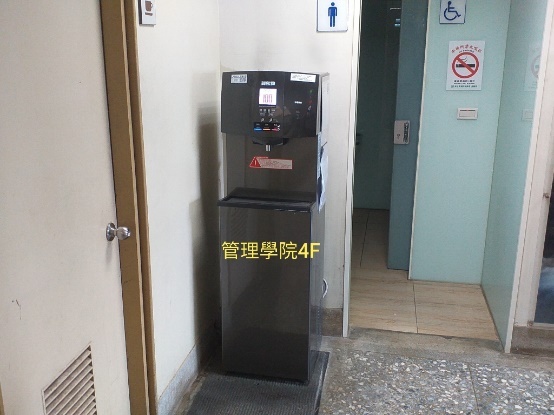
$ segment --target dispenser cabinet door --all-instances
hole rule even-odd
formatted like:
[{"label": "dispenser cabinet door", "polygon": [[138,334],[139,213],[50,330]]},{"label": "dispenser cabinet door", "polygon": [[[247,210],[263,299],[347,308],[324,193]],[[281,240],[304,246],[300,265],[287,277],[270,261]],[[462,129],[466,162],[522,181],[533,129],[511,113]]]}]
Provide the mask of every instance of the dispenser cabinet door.
[{"label": "dispenser cabinet door", "polygon": [[[220,207],[221,223],[221,277],[223,364],[225,371],[292,379],[304,381],[309,379],[311,342],[310,329],[310,285],[311,258],[296,254],[303,244],[311,242],[311,218],[313,210],[287,211],[267,208],[266,204],[257,209],[254,204],[250,207]],[[238,243],[236,259],[232,255],[235,251],[222,248],[230,243]],[[263,243],[274,243],[275,251]]]}]

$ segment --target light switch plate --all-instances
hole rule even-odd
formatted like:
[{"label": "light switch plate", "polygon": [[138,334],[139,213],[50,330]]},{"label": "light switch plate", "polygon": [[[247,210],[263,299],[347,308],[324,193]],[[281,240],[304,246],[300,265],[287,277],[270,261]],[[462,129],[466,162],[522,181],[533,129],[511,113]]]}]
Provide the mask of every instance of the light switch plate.
[{"label": "light switch plate", "polygon": [[410,121],[406,120],[396,120],[394,126],[394,144],[409,144],[410,128]]},{"label": "light switch plate", "polygon": [[478,108],[458,108],[457,115],[457,119],[460,120],[477,120],[478,118]]}]

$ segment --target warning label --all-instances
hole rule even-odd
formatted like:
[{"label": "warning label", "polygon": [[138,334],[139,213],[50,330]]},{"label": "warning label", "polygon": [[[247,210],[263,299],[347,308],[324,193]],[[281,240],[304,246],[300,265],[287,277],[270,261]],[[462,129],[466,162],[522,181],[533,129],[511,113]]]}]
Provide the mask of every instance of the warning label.
[{"label": "warning label", "polygon": [[251,168],[267,169],[288,170],[292,170],[292,160],[284,159],[270,159],[269,157],[259,156],[255,156],[252,160],[249,166]]},{"label": "warning label", "polygon": [[447,70],[447,79],[446,90],[482,90],[482,79],[485,41],[451,41],[449,44],[449,58]]}]

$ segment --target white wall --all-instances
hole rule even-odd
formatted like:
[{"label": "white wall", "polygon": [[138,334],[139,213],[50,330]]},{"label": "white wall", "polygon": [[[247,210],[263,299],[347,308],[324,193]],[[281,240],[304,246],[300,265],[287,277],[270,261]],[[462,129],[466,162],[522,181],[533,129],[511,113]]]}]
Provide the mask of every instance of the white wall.
[{"label": "white wall", "polygon": [[219,295],[218,272],[218,220],[217,214],[219,154],[219,25],[217,0],[208,0],[193,3],[170,0],[157,3],[157,26],[138,26],[138,44],[149,217],[154,326],[157,396],[160,397],[193,348],[213,324],[218,312]]},{"label": "white wall", "polygon": [[257,0],[220,0],[221,32],[221,71],[238,70],[281,70],[311,72],[328,72],[330,76],[330,98],[331,112],[328,148],[330,157],[330,173],[326,211],[325,274],[330,285],[325,305],[329,308],[342,308],[343,296],[345,214],[347,175],[348,137],[350,122],[350,104],[352,55],[353,51],[353,20],[354,0],[349,0],[349,31],[344,33],[316,33],[316,1],[285,0],[278,2],[261,2]]}]

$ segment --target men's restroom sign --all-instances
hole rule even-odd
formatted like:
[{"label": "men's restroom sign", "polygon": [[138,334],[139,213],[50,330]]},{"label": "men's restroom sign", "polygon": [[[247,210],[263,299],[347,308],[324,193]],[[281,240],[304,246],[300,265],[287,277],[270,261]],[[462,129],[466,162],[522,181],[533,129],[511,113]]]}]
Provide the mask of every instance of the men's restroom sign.
[{"label": "men's restroom sign", "polygon": [[482,90],[482,78],[484,59],[485,41],[451,41],[449,44],[449,56],[447,70],[447,77],[446,90]]},{"label": "men's restroom sign", "polygon": [[343,32],[348,30],[348,0],[318,0],[317,32],[323,32],[338,31]]}]

